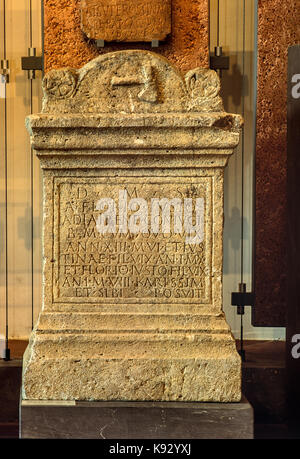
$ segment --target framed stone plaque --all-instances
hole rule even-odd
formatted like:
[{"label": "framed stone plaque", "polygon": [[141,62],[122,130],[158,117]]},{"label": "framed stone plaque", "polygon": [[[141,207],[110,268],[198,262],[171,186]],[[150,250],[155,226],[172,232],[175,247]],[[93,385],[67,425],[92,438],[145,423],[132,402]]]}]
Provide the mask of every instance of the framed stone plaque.
[{"label": "framed stone plaque", "polygon": [[95,40],[132,42],[149,42],[153,40],[164,40],[171,31],[171,0],[81,0],[80,4],[81,14],[81,26],[82,30],[87,37]]}]

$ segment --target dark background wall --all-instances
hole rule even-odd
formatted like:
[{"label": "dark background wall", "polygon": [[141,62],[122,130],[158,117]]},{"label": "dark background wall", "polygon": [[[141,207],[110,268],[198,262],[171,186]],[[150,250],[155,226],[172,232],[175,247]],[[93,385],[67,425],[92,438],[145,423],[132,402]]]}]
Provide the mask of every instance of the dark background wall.
[{"label": "dark background wall", "polygon": [[287,193],[286,189],[287,153],[287,114],[286,110],[287,90],[287,47],[300,42],[300,7],[299,2],[292,0],[260,0],[258,4],[258,79],[256,163],[256,235],[255,278],[256,302],[254,313],[254,325],[261,326],[284,326],[286,322],[287,294],[286,290],[287,260]]}]

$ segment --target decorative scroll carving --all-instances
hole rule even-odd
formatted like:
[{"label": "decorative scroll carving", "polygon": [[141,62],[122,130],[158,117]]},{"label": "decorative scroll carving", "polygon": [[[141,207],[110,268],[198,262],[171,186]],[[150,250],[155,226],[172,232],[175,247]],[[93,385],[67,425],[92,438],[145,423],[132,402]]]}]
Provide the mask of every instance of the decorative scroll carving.
[{"label": "decorative scroll carving", "polygon": [[195,108],[202,111],[223,111],[223,107],[222,100],[219,94],[221,88],[220,83],[220,79],[215,71],[208,69],[197,68],[188,72],[185,77],[185,79],[190,96],[191,108]]},{"label": "decorative scroll carving", "polygon": [[65,68],[67,69],[52,70],[44,77],[43,82],[43,88],[45,93],[50,97],[57,99],[66,99],[73,96],[75,92],[76,88],[77,80],[77,74],[75,70]]}]

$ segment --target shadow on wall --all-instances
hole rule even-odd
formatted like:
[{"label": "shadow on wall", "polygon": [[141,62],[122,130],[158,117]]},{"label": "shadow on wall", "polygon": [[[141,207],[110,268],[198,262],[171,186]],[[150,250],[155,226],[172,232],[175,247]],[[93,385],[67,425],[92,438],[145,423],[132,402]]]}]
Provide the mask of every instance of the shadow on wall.
[{"label": "shadow on wall", "polygon": [[24,212],[24,216],[18,218],[18,238],[24,240],[24,245],[26,250],[31,251],[32,247],[31,234],[31,230],[33,233],[33,239],[40,239],[40,222],[39,217],[32,217],[31,212],[31,208],[27,205]]},{"label": "shadow on wall", "polygon": [[[226,224],[224,232],[224,274],[237,273],[240,269],[241,238],[242,219],[240,209],[236,207],[231,208],[231,215],[228,217],[226,217]],[[250,243],[250,226],[247,218],[243,217],[243,245]]]},{"label": "shadow on wall", "polygon": [[229,105],[229,98],[232,97],[232,104],[236,106],[242,106],[242,99],[243,93],[246,97],[249,93],[249,80],[247,75],[242,75],[240,68],[235,62],[231,68],[230,74],[227,70],[222,73],[222,86],[221,95],[223,99],[225,109],[227,112],[227,108]]}]

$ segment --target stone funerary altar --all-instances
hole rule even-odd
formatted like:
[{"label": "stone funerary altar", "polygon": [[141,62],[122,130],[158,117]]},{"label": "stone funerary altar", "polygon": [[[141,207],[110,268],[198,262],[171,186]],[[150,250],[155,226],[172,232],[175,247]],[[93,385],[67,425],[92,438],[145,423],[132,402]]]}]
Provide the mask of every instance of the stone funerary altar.
[{"label": "stone funerary altar", "polygon": [[153,53],[135,50],[112,53],[96,58],[78,71],[70,68],[50,71],[43,80],[44,97],[42,114],[27,117],[27,128],[43,171],[44,201],[43,245],[44,255],[43,306],[24,358],[22,399],[53,400],[202,401],[233,402],[241,399],[241,362],[222,309],[223,172],[229,157],[238,143],[242,121],[240,116],[225,113],[219,96],[220,84],[215,71],[197,68],[183,76],[165,59]]}]

